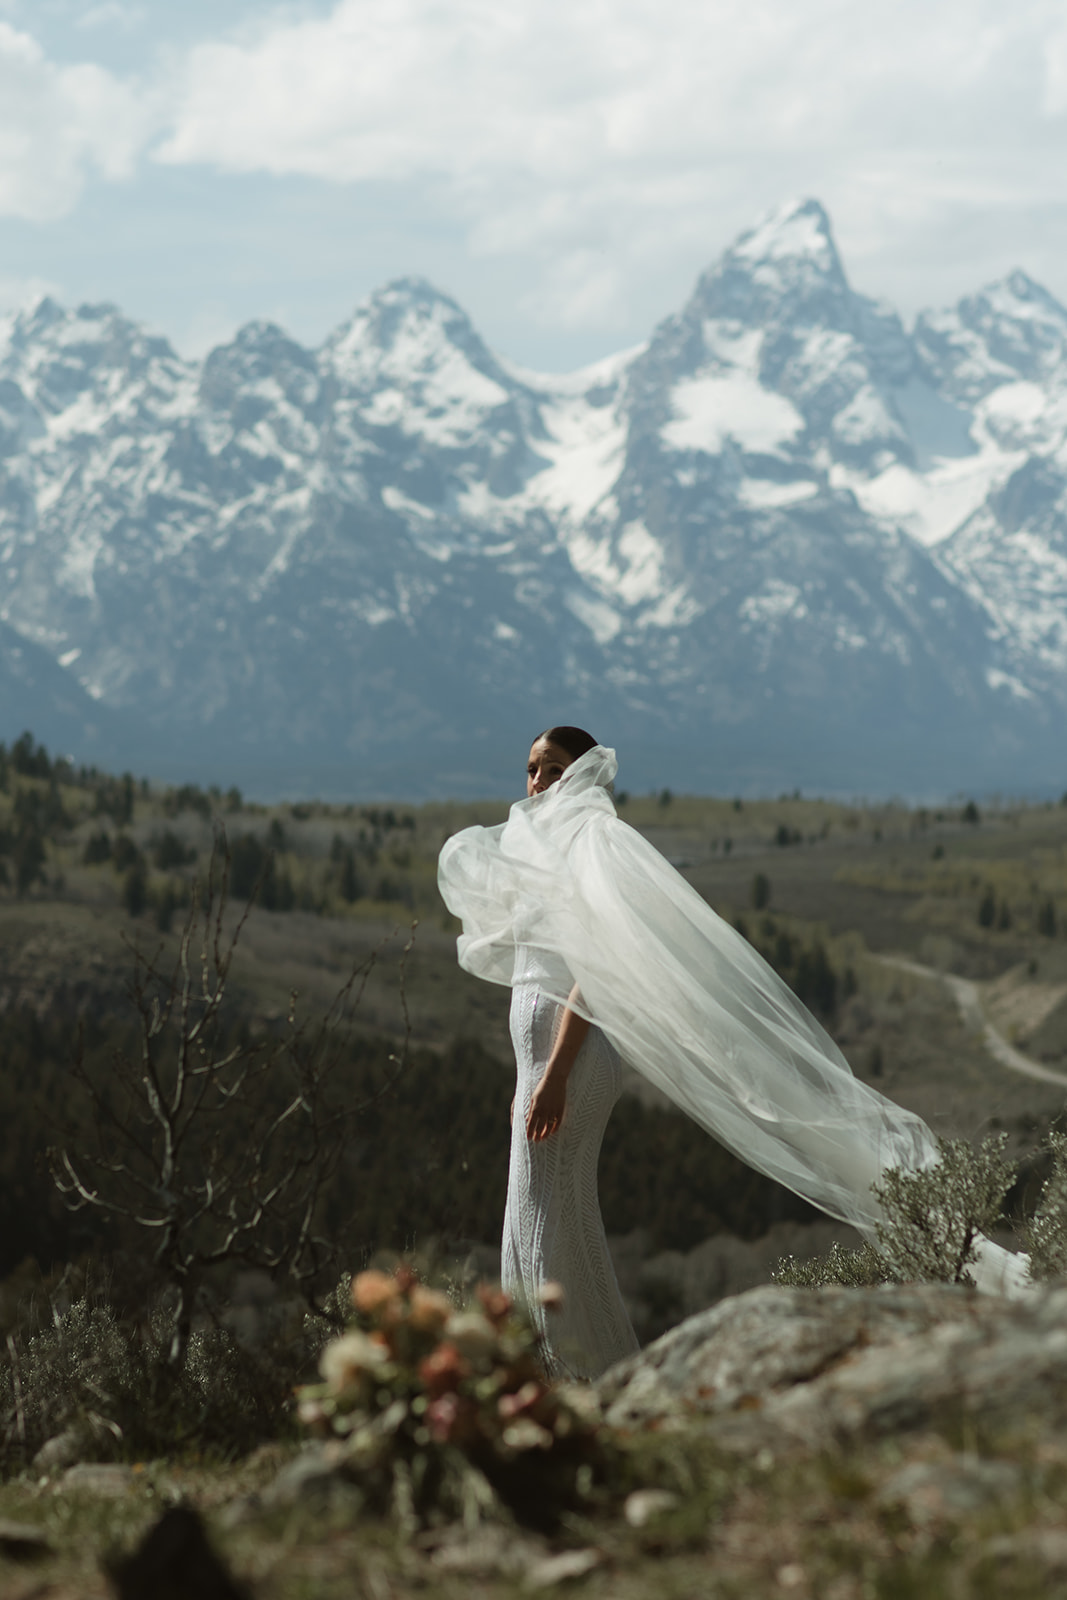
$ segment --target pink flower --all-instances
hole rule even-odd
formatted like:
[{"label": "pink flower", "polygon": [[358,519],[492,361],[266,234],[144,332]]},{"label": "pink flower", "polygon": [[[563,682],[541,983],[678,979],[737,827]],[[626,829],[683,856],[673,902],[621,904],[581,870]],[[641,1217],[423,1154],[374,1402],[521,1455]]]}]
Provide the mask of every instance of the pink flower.
[{"label": "pink flower", "polygon": [[475,1415],[474,1406],[468,1398],[449,1392],[439,1396],[430,1403],[425,1414],[426,1424],[434,1440],[439,1443],[458,1443],[472,1434]]},{"label": "pink flower", "polygon": [[418,1370],[420,1378],[429,1394],[439,1396],[456,1389],[459,1383],[470,1374],[471,1368],[454,1344],[445,1342],[441,1344],[420,1363]]},{"label": "pink flower", "polygon": [[498,1411],[501,1418],[511,1419],[533,1410],[545,1393],[544,1386],[535,1380],[530,1380],[514,1393],[501,1395],[498,1401]]}]

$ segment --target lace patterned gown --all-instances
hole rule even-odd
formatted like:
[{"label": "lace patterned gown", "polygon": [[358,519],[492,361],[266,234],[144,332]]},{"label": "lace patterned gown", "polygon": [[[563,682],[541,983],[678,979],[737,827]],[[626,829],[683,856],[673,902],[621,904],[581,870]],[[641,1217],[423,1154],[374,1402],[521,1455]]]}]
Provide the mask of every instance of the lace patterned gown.
[{"label": "lace patterned gown", "polygon": [[[597,1163],[605,1127],[621,1088],[620,1058],[599,1029],[590,1027],[568,1079],[565,1115],[559,1132],[535,1144],[527,1139],[525,1125],[531,1099],[551,1052],[563,1008],[543,994],[534,981],[513,986],[510,1023],[517,1064],[517,1088],[511,1141],[508,1192],[503,1234],[502,1275],[503,1286],[526,1302],[545,1339],[546,1364],[554,1377],[592,1379],[639,1347],[621,1297],[607,1245],[598,1198]],[[559,1283],[565,1293],[562,1310],[544,1311],[538,1293],[547,1282]]]}]

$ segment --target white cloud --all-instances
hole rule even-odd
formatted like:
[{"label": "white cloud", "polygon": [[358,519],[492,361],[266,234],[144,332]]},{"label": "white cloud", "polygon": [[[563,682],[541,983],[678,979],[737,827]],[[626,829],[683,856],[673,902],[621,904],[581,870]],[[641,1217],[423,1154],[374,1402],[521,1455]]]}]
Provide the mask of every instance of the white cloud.
[{"label": "white cloud", "polygon": [[828,200],[848,245],[874,257],[914,243],[951,208],[1017,211],[1021,204],[1059,206],[1062,192],[1062,112],[1067,109],[1067,40],[1057,6],[1033,0],[867,0],[671,0],[512,0],[339,0],[329,15],[264,25],[256,38],[203,43],[190,52],[179,80],[173,128],[157,155],[169,163],[208,163],[228,172],[298,174],[329,180],[437,180],[467,220],[474,252],[520,252],[543,257],[543,285],[528,301],[534,316],[575,321],[617,312],[625,281],[690,243],[695,230],[720,240],[784,193],[804,189]]},{"label": "white cloud", "polygon": [[[1067,214],[1062,203],[1062,150],[1067,101],[1067,28],[1059,0],[738,0],[424,0],[242,0],[227,9],[189,0],[180,9],[120,0],[80,0],[62,12],[72,25],[51,35],[55,51],[91,49],[103,60],[125,22],[143,20],[111,62],[137,60],[140,79],[91,63],[59,64],[25,33],[0,22],[0,213],[44,220],[71,210],[88,176],[123,179],[154,136],[158,161],[230,174],[266,174],[347,184],[385,184],[405,215],[425,198],[425,230],[411,226],[411,267],[436,272],[435,239],[461,228],[469,273],[487,279],[478,261],[509,256],[515,319],[544,327],[603,328],[627,341],[647,331],[647,319],[677,302],[696,269],[767,207],[794,193],[814,193],[830,207],[853,278],[909,307],[958,294],[1018,261],[1063,293]],[[59,14],[22,0],[20,18]]]},{"label": "white cloud", "polygon": [[141,26],[146,20],[145,6],[127,4],[120,0],[102,0],[99,4],[93,5],[76,17],[75,26],[80,29],[117,28],[124,30]]},{"label": "white cloud", "polygon": [[75,201],[90,169],[112,180],[128,177],[148,131],[147,103],[137,90],[93,63],[59,65],[48,60],[35,39],[0,20],[0,214],[42,221],[63,215]]}]

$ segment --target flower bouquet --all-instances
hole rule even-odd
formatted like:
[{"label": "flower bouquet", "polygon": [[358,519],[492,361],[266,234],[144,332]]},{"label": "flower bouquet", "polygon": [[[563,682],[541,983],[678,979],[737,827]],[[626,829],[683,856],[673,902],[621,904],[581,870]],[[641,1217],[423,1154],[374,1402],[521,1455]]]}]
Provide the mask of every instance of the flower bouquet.
[{"label": "flower bouquet", "polygon": [[[469,1525],[505,1511],[523,1522],[544,1528],[553,1526],[563,1510],[587,1499],[605,1467],[605,1441],[593,1408],[582,1408],[579,1395],[556,1387],[545,1376],[539,1356],[539,1335],[506,1293],[479,1285],[476,1306],[458,1310],[445,1295],[424,1285],[403,1265],[394,1274],[366,1270],[352,1280],[356,1323],[326,1347],[319,1362],[323,1383],[298,1390],[299,1420],[321,1436],[332,1438],[337,1470],[358,1487],[369,1510],[389,1511],[410,1528],[459,1518]],[[559,1292],[549,1289],[544,1302],[550,1307]]]}]

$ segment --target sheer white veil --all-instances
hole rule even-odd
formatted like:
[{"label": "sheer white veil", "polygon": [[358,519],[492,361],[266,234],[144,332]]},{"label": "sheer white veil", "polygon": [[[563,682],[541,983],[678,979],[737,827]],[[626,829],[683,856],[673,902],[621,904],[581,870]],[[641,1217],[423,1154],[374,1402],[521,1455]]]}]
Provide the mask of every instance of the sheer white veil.
[{"label": "sheer white veil", "polygon": [[[856,1079],[838,1046],[761,957],[638,832],[618,818],[608,789],[617,769],[614,752],[599,745],[572,763],[549,790],[513,805],[504,825],[468,828],[447,841],[440,855],[439,883],[446,906],[463,921],[458,960],[467,971],[502,985],[522,980],[531,962],[546,993],[565,1004],[575,982],[581,994],[575,1008],[600,1027],[626,1060],[739,1158],[872,1237],[880,1212],[871,1187],[888,1167],[921,1168],[938,1160],[937,1142],[924,1122]],[[976,1277],[990,1289],[1025,1275],[1025,1260],[985,1242]]]}]

